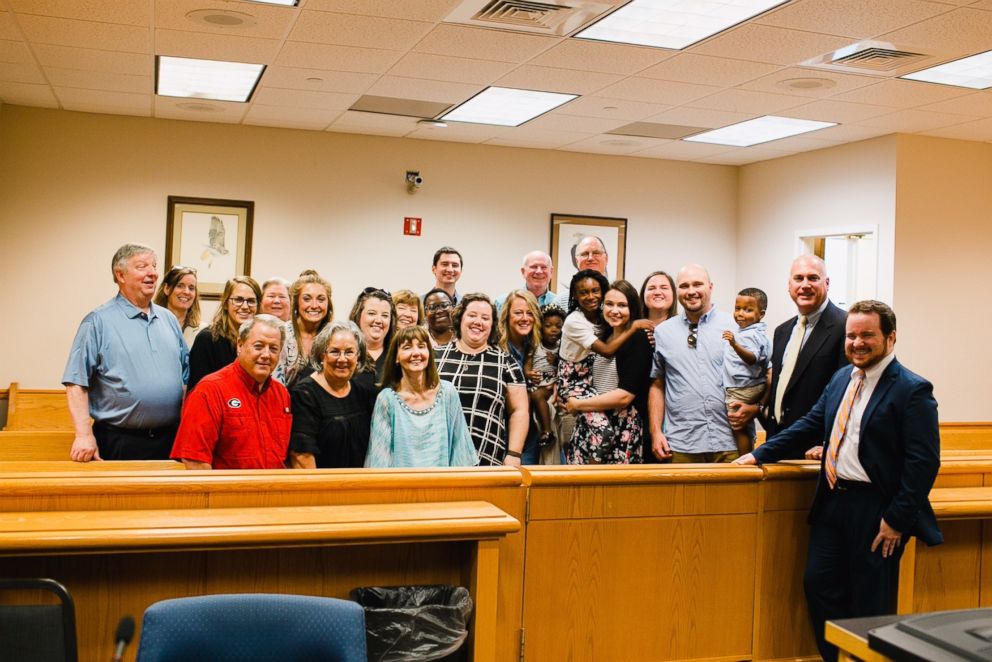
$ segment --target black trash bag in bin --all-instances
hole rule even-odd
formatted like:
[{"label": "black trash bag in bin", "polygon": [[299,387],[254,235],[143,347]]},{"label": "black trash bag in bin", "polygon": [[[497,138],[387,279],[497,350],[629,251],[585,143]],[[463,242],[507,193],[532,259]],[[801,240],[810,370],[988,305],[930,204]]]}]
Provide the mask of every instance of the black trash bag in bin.
[{"label": "black trash bag in bin", "polygon": [[467,639],[467,625],[473,608],[471,596],[466,588],[444,585],[423,585],[419,586],[377,587],[355,588],[350,597],[365,608],[368,658],[371,662],[396,662],[412,660],[428,661],[439,660],[458,651]]}]

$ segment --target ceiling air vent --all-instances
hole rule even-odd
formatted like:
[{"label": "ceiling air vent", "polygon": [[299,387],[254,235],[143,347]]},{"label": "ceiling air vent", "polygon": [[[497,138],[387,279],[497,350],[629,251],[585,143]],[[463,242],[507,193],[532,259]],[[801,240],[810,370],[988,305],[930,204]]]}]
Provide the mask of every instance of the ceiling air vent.
[{"label": "ceiling air vent", "polygon": [[465,24],[474,26],[560,36],[571,34],[624,2],[626,0],[602,0],[595,2],[584,0],[547,0],[543,2],[531,0],[466,0],[451,12],[444,22]]},{"label": "ceiling air vent", "polygon": [[806,61],[802,65],[846,72],[889,76],[900,75],[910,69],[918,69],[924,62],[934,59],[933,55],[916,52],[905,48],[900,48],[890,43],[873,41],[863,41]]}]

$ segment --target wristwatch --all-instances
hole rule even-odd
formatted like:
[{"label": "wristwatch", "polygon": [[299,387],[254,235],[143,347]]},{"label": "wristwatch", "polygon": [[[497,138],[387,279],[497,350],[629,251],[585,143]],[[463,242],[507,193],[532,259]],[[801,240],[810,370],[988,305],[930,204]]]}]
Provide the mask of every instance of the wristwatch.
[{"label": "wristwatch", "polygon": [[522,456],[520,452],[514,451],[509,449],[505,452],[508,456],[520,459]]}]

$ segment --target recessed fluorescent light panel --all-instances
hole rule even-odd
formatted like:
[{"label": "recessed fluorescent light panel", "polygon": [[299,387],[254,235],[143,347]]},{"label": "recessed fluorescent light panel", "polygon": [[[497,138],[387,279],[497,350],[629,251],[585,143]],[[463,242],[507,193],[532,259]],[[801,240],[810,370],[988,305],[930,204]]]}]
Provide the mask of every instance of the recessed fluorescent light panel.
[{"label": "recessed fluorescent light panel", "polygon": [[682,49],[779,5],[784,4],[784,0],[634,0],[574,36],[580,38],[673,49]]},{"label": "recessed fluorescent light panel", "polygon": [[497,87],[489,87],[480,93],[441,117],[440,120],[507,126],[518,126],[563,104],[577,97],[578,95]]},{"label": "recessed fluorescent light panel", "polygon": [[836,123],[814,121],[773,116],[765,116],[692,136],[682,139],[687,141],[744,147],[776,140],[818,130],[836,125]]},{"label": "recessed fluorescent light panel", "polygon": [[184,97],[223,101],[246,102],[251,96],[266,65],[234,62],[192,59],[167,56],[157,56],[157,86],[156,93],[163,96]]},{"label": "recessed fluorescent light panel", "polygon": [[901,78],[918,81],[936,83],[975,89],[986,89],[992,87],[992,50],[983,53],[964,58],[902,76]]}]

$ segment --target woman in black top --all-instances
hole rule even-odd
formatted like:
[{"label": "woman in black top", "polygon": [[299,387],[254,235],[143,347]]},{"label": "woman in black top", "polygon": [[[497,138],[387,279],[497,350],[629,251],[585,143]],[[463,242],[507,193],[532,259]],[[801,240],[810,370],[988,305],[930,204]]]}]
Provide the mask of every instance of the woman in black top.
[{"label": "woman in black top", "polygon": [[290,467],[295,468],[343,468],[363,466],[368,448],[372,414],[377,392],[366,380],[354,379],[358,367],[367,360],[367,350],[364,338],[355,324],[349,321],[338,321],[329,323],[314,339],[311,352],[312,364],[321,366],[320,370],[298,380],[291,390],[293,420],[290,444]]},{"label": "woman in black top", "polygon": [[256,314],[261,296],[261,289],[255,280],[247,276],[237,276],[226,283],[219,306],[213,318],[211,325],[198,333],[190,350],[188,392],[192,390],[202,378],[232,363],[236,358],[236,348],[240,326]]}]

